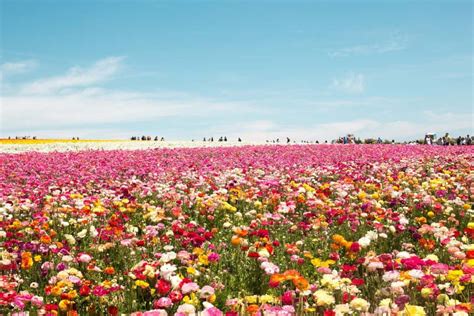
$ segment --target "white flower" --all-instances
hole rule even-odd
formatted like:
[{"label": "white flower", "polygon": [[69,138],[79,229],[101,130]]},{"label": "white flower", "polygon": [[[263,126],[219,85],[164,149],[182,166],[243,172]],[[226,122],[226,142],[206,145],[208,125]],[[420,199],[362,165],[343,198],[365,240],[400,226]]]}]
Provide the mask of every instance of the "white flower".
[{"label": "white flower", "polygon": [[360,312],[362,311],[364,312],[368,310],[370,305],[367,301],[361,298],[354,298],[350,303],[351,308],[355,310]]},{"label": "white flower", "polygon": [[363,237],[359,239],[358,242],[359,243],[361,247],[365,248],[369,246],[371,241],[368,237]]},{"label": "white flower", "polygon": [[160,273],[163,278],[167,280],[169,280],[171,276],[177,269],[175,265],[168,264],[164,264],[160,269]]},{"label": "white flower", "polygon": [[171,275],[169,282],[170,280],[173,289],[177,288],[181,282],[182,280],[179,276],[175,275],[173,275],[172,277]]},{"label": "white flower", "polygon": [[64,235],[68,243],[68,244],[73,245],[77,244],[76,243],[76,240],[75,239],[72,235],[68,234],[66,234]]},{"label": "white flower", "polygon": [[373,241],[378,239],[378,233],[375,231],[371,231],[367,232],[367,233],[365,237],[369,238],[372,242]]},{"label": "white flower", "polygon": [[410,253],[409,253],[405,251],[402,251],[400,252],[395,256],[400,259],[405,259],[410,257],[411,256]]},{"label": "white flower", "polygon": [[98,236],[98,232],[94,226],[90,226],[89,230],[90,234],[92,237],[96,237]]},{"label": "white flower", "polygon": [[401,281],[395,281],[397,282],[392,282],[390,286],[391,286],[392,289],[401,288],[405,286],[406,285],[405,282]]},{"label": "white flower", "polygon": [[400,273],[397,271],[388,271],[384,273],[383,277],[382,277],[385,282],[390,282],[395,281],[399,279]]},{"label": "white flower", "polygon": [[370,262],[367,267],[368,270],[370,271],[374,271],[378,269],[384,269],[384,267],[383,263],[379,262]]},{"label": "white flower", "polygon": [[422,278],[424,275],[424,274],[421,270],[415,269],[411,270],[407,273],[412,277],[418,279]]},{"label": "white flower", "polygon": [[323,290],[318,290],[313,294],[316,300],[316,304],[319,306],[327,306],[333,304],[334,304],[335,300],[334,296],[330,295],[327,291]]},{"label": "white flower", "polygon": [[165,253],[161,256],[160,261],[166,263],[171,261],[175,259],[176,259],[176,253],[171,251],[172,252],[169,252]]},{"label": "white flower", "polygon": [[194,306],[190,304],[183,304],[179,306],[177,310],[177,313],[182,313],[189,316],[194,316],[196,315],[196,311]]},{"label": "white flower", "polygon": [[261,267],[265,272],[265,273],[269,275],[277,273],[279,273],[280,270],[279,267],[274,264],[266,261],[261,263]]},{"label": "white flower", "polygon": [[340,315],[349,314],[351,313],[351,310],[349,304],[337,304],[334,309],[336,315]]},{"label": "white flower", "polygon": [[77,235],[77,237],[82,239],[83,238],[87,235],[87,229],[84,229],[80,231]]}]

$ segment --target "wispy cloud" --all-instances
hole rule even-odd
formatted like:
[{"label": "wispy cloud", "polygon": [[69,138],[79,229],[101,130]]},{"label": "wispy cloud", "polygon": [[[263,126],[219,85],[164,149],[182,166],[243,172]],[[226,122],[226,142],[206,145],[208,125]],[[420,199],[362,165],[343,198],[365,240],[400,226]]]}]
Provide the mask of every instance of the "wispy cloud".
[{"label": "wispy cloud", "polygon": [[419,121],[408,120],[380,121],[368,118],[364,118],[326,123],[317,124],[303,127],[294,125],[280,125],[271,121],[266,121],[264,125],[260,121],[250,122],[243,122],[232,125],[228,125],[215,127],[216,134],[228,135],[232,138],[240,137],[246,140],[256,140],[261,141],[278,139],[285,141],[287,136],[293,141],[307,140],[312,141],[319,140],[320,142],[326,140],[332,140],[347,134],[352,134],[362,139],[367,138],[380,137],[384,139],[394,139],[398,141],[421,139],[428,132],[435,132],[442,135],[446,132],[456,135],[469,132],[472,128],[472,113],[443,113],[435,114],[431,112],[424,112]]},{"label": "wispy cloud", "polygon": [[407,41],[405,38],[398,36],[392,36],[389,40],[384,42],[378,43],[366,44],[362,44],[340,48],[328,52],[329,57],[344,57],[358,55],[365,55],[380,54],[403,50],[407,48]]},{"label": "wispy cloud", "polygon": [[82,87],[103,82],[109,80],[117,73],[121,66],[124,59],[124,57],[109,57],[98,61],[88,68],[74,67],[70,69],[65,75],[50,77],[37,80],[24,86],[21,93],[30,94],[45,94],[57,91],[62,89],[76,87]]},{"label": "wispy cloud", "polygon": [[67,93],[35,95],[22,94],[2,97],[3,108],[2,119],[2,126],[4,132],[22,129],[41,129],[54,127],[59,128],[74,128],[80,126],[98,126],[118,124],[131,124],[150,123],[167,117],[192,118],[206,117],[209,119],[215,116],[240,112],[251,112],[252,108],[246,104],[235,102],[224,102],[193,96],[189,96],[180,98],[164,96],[159,94],[116,91],[91,88]]},{"label": "wispy cloud", "polygon": [[7,63],[0,64],[0,80],[3,80],[5,77],[19,74],[26,73],[32,70],[37,67],[37,62],[34,60],[22,60],[24,61],[12,62],[5,62]]},{"label": "wispy cloud", "polygon": [[334,88],[341,91],[348,93],[360,93],[364,92],[365,88],[365,78],[363,74],[359,74],[351,73],[342,78],[337,79],[333,79],[332,86]]},{"label": "wispy cloud", "polygon": [[110,57],[98,61],[88,68],[74,67],[68,70],[66,74],[41,79],[21,85],[16,90],[11,89],[0,97],[1,105],[0,125],[2,134],[12,133],[16,134],[20,131],[63,130],[80,130],[86,126],[95,129],[105,126],[115,130],[122,125],[133,125],[138,126],[142,123],[150,124],[164,118],[171,117],[187,118],[210,117],[239,112],[252,112],[254,108],[246,103],[223,101],[182,93],[156,92],[143,92],[105,89],[99,85],[115,77],[121,66],[124,57]]}]

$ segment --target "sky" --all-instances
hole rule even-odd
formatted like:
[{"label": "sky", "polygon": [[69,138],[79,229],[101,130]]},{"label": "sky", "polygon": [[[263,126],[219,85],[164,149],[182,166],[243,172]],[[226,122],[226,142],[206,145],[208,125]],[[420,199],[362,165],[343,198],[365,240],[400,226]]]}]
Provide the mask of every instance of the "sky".
[{"label": "sky", "polygon": [[473,103],[473,1],[138,1],[17,1],[0,0],[0,137],[27,135],[40,137],[125,138],[135,135],[163,136],[168,139],[185,140],[224,136],[249,140],[263,140],[289,137],[294,140],[329,140],[350,132],[362,138],[377,137],[402,141],[421,137],[428,132],[456,135],[474,134]]}]

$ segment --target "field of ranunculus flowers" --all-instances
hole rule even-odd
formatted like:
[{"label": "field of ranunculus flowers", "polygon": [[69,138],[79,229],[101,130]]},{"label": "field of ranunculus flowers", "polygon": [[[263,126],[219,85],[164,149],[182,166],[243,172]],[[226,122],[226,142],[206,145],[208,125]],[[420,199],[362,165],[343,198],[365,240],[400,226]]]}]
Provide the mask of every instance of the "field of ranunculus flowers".
[{"label": "field of ranunculus flowers", "polygon": [[321,315],[468,315],[474,312],[474,222],[472,206],[474,191],[474,149],[470,147],[311,145],[129,150],[92,150],[44,153],[32,152],[0,155],[0,314],[83,315]]}]

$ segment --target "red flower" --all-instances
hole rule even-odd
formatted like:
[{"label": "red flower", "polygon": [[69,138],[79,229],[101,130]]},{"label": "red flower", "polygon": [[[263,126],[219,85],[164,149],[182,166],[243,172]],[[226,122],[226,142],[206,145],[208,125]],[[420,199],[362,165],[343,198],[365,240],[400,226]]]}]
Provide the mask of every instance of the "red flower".
[{"label": "red flower", "polygon": [[114,315],[118,315],[118,308],[115,306],[109,306],[107,310],[108,310],[109,315],[116,316]]},{"label": "red flower", "polygon": [[84,285],[80,288],[79,293],[82,296],[86,296],[90,294],[90,290],[91,291],[89,286],[85,285]]},{"label": "red flower", "polygon": [[183,297],[181,293],[178,291],[172,291],[169,295],[169,297],[173,303],[177,303],[177,302],[181,301],[182,297]]},{"label": "red flower", "polygon": [[365,281],[363,279],[355,278],[353,279],[352,280],[352,284],[356,286],[360,286],[365,284]]},{"label": "red flower", "polygon": [[248,257],[253,258],[258,258],[259,256],[260,255],[256,252],[249,252],[248,255]]},{"label": "red flower", "polygon": [[350,251],[353,252],[359,252],[361,249],[361,247],[359,243],[357,242],[353,242],[350,247]]},{"label": "red flower", "polygon": [[160,279],[156,284],[156,286],[155,286],[159,294],[164,295],[166,295],[171,289],[171,284],[168,282],[162,279]]},{"label": "red flower", "polygon": [[45,310],[47,311],[58,310],[58,306],[55,304],[47,304],[45,305],[44,306]]}]

